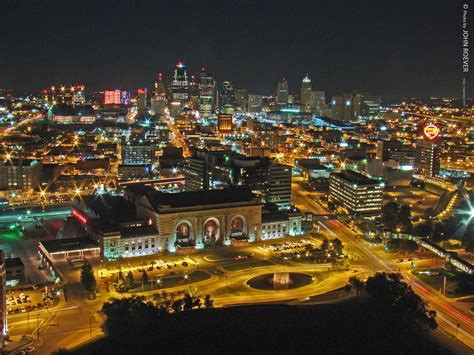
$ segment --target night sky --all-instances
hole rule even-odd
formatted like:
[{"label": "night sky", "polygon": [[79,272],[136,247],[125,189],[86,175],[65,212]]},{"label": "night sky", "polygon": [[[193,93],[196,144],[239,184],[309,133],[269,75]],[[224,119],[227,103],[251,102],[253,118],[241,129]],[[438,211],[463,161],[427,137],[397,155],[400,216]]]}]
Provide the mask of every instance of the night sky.
[{"label": "night sky", "polygon": [[0,0],[0,88],[12,88],[18,90],[37,90],[54,84],[81,82],[89,89],[117,88],[134,89],[144,86],[151,86],[157,73],[162,71],[168,80],[177,61],[183,60],[191,72],[196,72],[203,65],[216,75],[218,81],[233,80],[237,88],[246,88],[252,93],[271,93],[282,76],[289,79],[290,91],[298,91],[302,77],[309,72],[315,90],[325,90],[328,95],[354,90],[379,93],[387,97],[410,96],[461,96],[461,17],[463,0],[409,1],[291,1],[194,0],[154,1],[110,0],[83,1],[69,0]]}]

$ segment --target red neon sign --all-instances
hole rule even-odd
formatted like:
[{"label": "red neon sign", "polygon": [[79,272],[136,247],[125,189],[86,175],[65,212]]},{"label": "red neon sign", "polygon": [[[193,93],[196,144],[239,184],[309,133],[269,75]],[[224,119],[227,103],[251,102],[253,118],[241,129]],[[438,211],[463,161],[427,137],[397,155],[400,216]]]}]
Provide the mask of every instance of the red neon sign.
[{"label": "red neon sign", "polygon": [[84,215],[75,209],[72,209],[72,215],[82,223],[85,224],[87,224],[88,220]]},{"label": "red neon sign", "polygon": [[432,140],[439,136],[440,131],[439,127],[436,126],[432,124],[428,124],[430,125],[425,126],[423,130],[425,136],[428,140]]}]

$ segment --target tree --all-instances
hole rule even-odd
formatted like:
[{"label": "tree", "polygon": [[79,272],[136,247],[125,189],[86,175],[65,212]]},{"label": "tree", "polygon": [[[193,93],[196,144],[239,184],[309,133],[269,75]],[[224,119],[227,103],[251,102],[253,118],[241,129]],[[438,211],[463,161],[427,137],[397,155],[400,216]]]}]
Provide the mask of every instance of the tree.
[{"label": "tree", "polygon": [[399,205],[395,202],[389,202],[382,207],[382,217],[381,219],[384,226],[388,228],[395,228],[399,223]]},{"label": "tree", "polygon": [[334,250],[337,255],[341,255],[343,252],[343,245],[339,238],[335,238],[332,242]]},{"label": "tree", "polygon": [[198,308],[200,309],[202,305],[202,302],[200,298],[195,298],[193,301],[193,307]]},{"label": "tree", "polygon": [[356,276],[351,276],[349,279],[349,285],[353,287],[356,291],[356,295],[359,296],[360,292],[364,289],[365,285],[364,281],[361,280],[361,279]]},{"label": "tree", "polygon": [[121,270],[120,270],[117,275],[117,278],[116,287],[119,292],[124,292],[125,290],[125,279]]},{"label": "tree", "polygon": [[326,237],[322,242],[321,249],[324,250],[328,250],[329,248],[329,241]]},{"label": "tree", "polygon": [[424,211],[423,216],[424,219],[428,219],[433,217],[437,214],[436,213],[434,209],[435,208],[428,207],[430,208],[428,208]]},{"label": "tree", "polygon": [[411,218],[411,210],[410,206],[406,205],[402,205],[399,209],[398,213],[398,217],[399,223],[403,226],[404,230],[410,230],[412,225]]},{"label": "tree", "polygon": [[82,267],[80,279],[84,290],[91,293],[96,291],[96,281],[92,265],[91,264],[86,258]]},{"label": "tree", "polygon": [[183,298],[183,309],[186,310],[191,310],[193,306],[193,298],[187,293],[186,292]]},{"label": "tree", "polygon": [[432,224],[429,222],[425,222],[427,223],[419,224],[413,229],[412,234],[421,237],[427,237],[431,235],[432,229]]},{"label": "tree", "polygon": [[142,274],[141,280],[143,285],[148,284],[149,280],[149,278],[147,272],[144,270]]},{"label": "tree", "polygon": [[134,282],[133,284],[134,278],[133,273],[130,271],[129,271],[126,276],[125,281],[125,285],[126,289],[130,289],[134,288]]},{"label": "tree", "polygon": [[208,293],[205,297],[204,302],[205,308],[214,308],[214,301]]},{"label": "tree", "polygon": [[429,308],[426,302],[419,297],[408,284],[403,281],[401,275],[396,273],[378,273],[368,278],[365,284],[365,288],[374,305],[382,315],[393,322],[398,323],[399,329],[405,329],[409,331],[415,328],[422,329],[436,329],[437,325],[435,318],[437,314]]},{"label": "tree", "polygon": [[183,301],[184,300],[179,299],[173,302],[172,301],[171,307],[175,313],[181,312],[182,311]]}]

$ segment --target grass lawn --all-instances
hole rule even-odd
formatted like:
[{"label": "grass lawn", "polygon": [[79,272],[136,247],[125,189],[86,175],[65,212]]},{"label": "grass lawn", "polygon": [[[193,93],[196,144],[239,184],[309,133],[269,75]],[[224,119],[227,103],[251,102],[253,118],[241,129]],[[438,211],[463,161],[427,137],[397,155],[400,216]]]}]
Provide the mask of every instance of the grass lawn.
[{"label": "grass lawn", "polygon": [[245,256],[250,256],[253,254],[252,253],[245,251],[241,251],[225,250],[223,251],[205,255],[204,258],[209,261],[214,262],[231,259],[234,259],[240,255]]},{"label": "grass lawn", "polygon": [[[411,272],[417,277],[438,291],[442,290],[444,282],[444,278],[446,275],[446,297],[460,297],[470,295],[472,295],[474,291],[474,276],[457,271],[455,271],[439,268],[437,269],[422,269]],[[431,271],[431,275],[427,273]]]},{"label": "grass lawn", "polygon": [[271,262],[266,260],[253,260],[249,261],[244,261],[231,264],[222,267],[225,269],[229,271],[238,271],[248,269],[249,267],[254,268],[269,266],[273,265],[275,264]]},{"label": "grass lawn", "polygon": [[[211,276],[207,272],[200,270],[196,270],[187,275],[190,277],[186,280],[184,279],[183,275],[177,275],[169,276],[161,278],[162,282],[161,285],[156,283],[156,278],[154,279],[153,288],[151,288],[151,281],[144,285],[143,291],[160,290],[180,286],[186,286],[191,284],[209,279]],[[127,291],[127,293],[133,293],[142,292],[142,286],[139,279],[135,283],[136,287]]]}]

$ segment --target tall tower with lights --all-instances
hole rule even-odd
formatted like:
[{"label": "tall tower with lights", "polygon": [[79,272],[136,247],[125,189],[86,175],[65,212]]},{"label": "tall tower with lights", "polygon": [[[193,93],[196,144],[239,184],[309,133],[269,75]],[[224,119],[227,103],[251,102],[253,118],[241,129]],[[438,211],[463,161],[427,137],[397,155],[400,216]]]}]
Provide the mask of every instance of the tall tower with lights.
[{"label": "tall tower with lights", "polygon": [[210,73],[203,67],[200,72],[198,77],[199,97],[199,108],[201,116],[207,117],[213,113],[215,109],[216,84],[214,74]]},{"label": "tall tower with lights", "polygon": [[307,73],[303,80],[302,79],[301,90],[300,99],[301,105],[303,110],[309,112],[311,107],[311,97],[312,87],[311,80],[308,75]]}]

